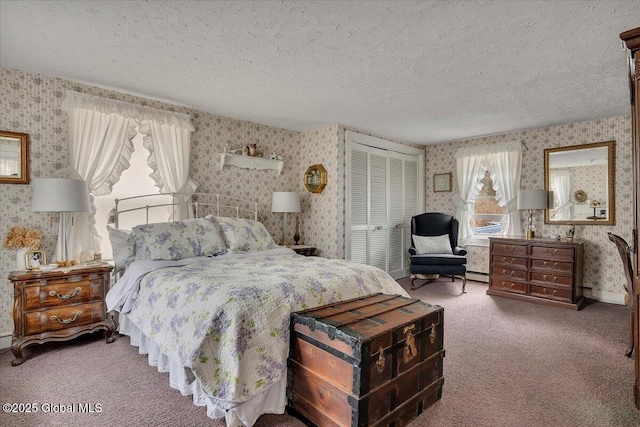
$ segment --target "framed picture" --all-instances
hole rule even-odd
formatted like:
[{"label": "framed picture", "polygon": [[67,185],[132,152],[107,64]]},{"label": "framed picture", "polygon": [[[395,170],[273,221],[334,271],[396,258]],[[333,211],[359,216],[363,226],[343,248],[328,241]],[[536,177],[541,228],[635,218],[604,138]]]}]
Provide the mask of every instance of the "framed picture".
[{"label": "framed picture", "polygon": [[309,167],[306,172],[304,176],[304,184],[307,190],[312,193],[321,193],[325,187],[327,182],[327,172],[322,164],[317,164]]},{"label": "framed picture", "polygon": [[5,131],[0,131],[0,162],[4,165],[0,174],[0,183],[5,184],[29,184],[29,135],[25,133],[20,133]]},{"label": "framed picture", "polygon": [[46,265],[47,263],[45,252],[40,250],[31,250],[26,252],[25,257],[25,265],[28,270],[39,270],[41,266]]},{"label": "framed picture", "polygon": [[452,192],[452,173],[444,173],[440,174],[433,174],[433,192]]}]

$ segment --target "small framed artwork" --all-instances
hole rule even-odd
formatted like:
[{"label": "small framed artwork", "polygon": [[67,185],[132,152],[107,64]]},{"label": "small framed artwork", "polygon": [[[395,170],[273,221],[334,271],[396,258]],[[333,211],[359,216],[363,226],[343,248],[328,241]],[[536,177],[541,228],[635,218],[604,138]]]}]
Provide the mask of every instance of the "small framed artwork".
[{"label": "small framed artwork", "polygon": [[25,257],[25,265],[28,270],[39,270],[41,266],[46,265],[47,263],[45,252],[40,250],[31,250],[26,252]]},{"label": "small framed artwork", "polygon": [[452,173],[443,173],[439,174],[433,174],[433,192],[452,192]]},{"label": "small framed artwork", "polygon": [[317,164],[309,167],[306,172],[304,176],[304,184],[307,190],[312,193],[321,193],[325,187],[327,183],[327,172],[322,164]]}]

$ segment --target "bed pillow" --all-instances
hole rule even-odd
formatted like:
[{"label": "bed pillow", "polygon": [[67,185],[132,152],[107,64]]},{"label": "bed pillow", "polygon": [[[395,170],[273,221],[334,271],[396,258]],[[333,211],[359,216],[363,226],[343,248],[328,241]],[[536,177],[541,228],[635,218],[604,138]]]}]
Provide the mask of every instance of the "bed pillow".
[{"label": "bed pillow", "polygon": [[452,254],[452,249],[448,233],[440,236],[424,236],[412,235],[417,254]]},{"label": "bed pillow", "polygon": [[209,219],[201,218],[180,221],[140,225],[133,228],[132,237],[135,243],[135,260],[145,259],[154,260],[174,260],[202,256],[213,256],[226,252],[226,246],[216,223]]},{"label": "bed pillow", "polygon": [[225,217],[215,217],[215,220],[219,226],[223,237],[229,250],[234,251],[260,251],[277,248],[277,246],[270,234],[262,223],[254,220],[241,218]]},{"label": "bed pillow", "polygon": [[116,229],[107,224],[108,235],[111,243],[114,265],[115,263],[114,274],[124,270],[130,264],[135,260],[135,256],[133,242],[128,239],[131,233],[131,230]]}]

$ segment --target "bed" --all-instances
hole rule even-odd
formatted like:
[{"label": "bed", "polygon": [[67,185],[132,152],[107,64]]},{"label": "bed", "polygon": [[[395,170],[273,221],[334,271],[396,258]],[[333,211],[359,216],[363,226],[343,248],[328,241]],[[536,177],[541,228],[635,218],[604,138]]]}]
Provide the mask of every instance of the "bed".
[{"label": "bed", "polygon": [[141,354],[148,354],[149,363],[161,372],[169,372],[170,385],[185,395],[192,395],[194,404],[205,407],[210,418],[225,418],[228,427],[254,424],[262,413],[284,413],[286,402],[286,363],[289,347],[290,314],[295,311],[378,292],[409,296],[387,273],[374,267],[345,261],[298,255],[288,248],[277,246],[264,226],[257,219],[257,203],[249,219],[240,217],[241,207],[235,206],[235,216],[220,216],[220,205],[214,207],[214,213],[196,219],[135,226],[125,240],[119,229],[110,230],[111,238],[125,248],[127,263],[122,256],[116,258],[116,268],[125,270],[107,295],[108,310],[118,312],[120,334],[128,335]]}]

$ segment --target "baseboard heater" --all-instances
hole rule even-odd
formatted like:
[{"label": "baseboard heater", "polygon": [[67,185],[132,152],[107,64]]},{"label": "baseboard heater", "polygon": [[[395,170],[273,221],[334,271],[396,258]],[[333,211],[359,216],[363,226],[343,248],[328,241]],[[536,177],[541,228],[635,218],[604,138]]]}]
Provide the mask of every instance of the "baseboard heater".
[{"label": "baseboard heater", "polygon": [[468,280],[485,283],[489,283],[489,274],[487,273],[472,271],[467,271],[466,276],[467,280]]}]

